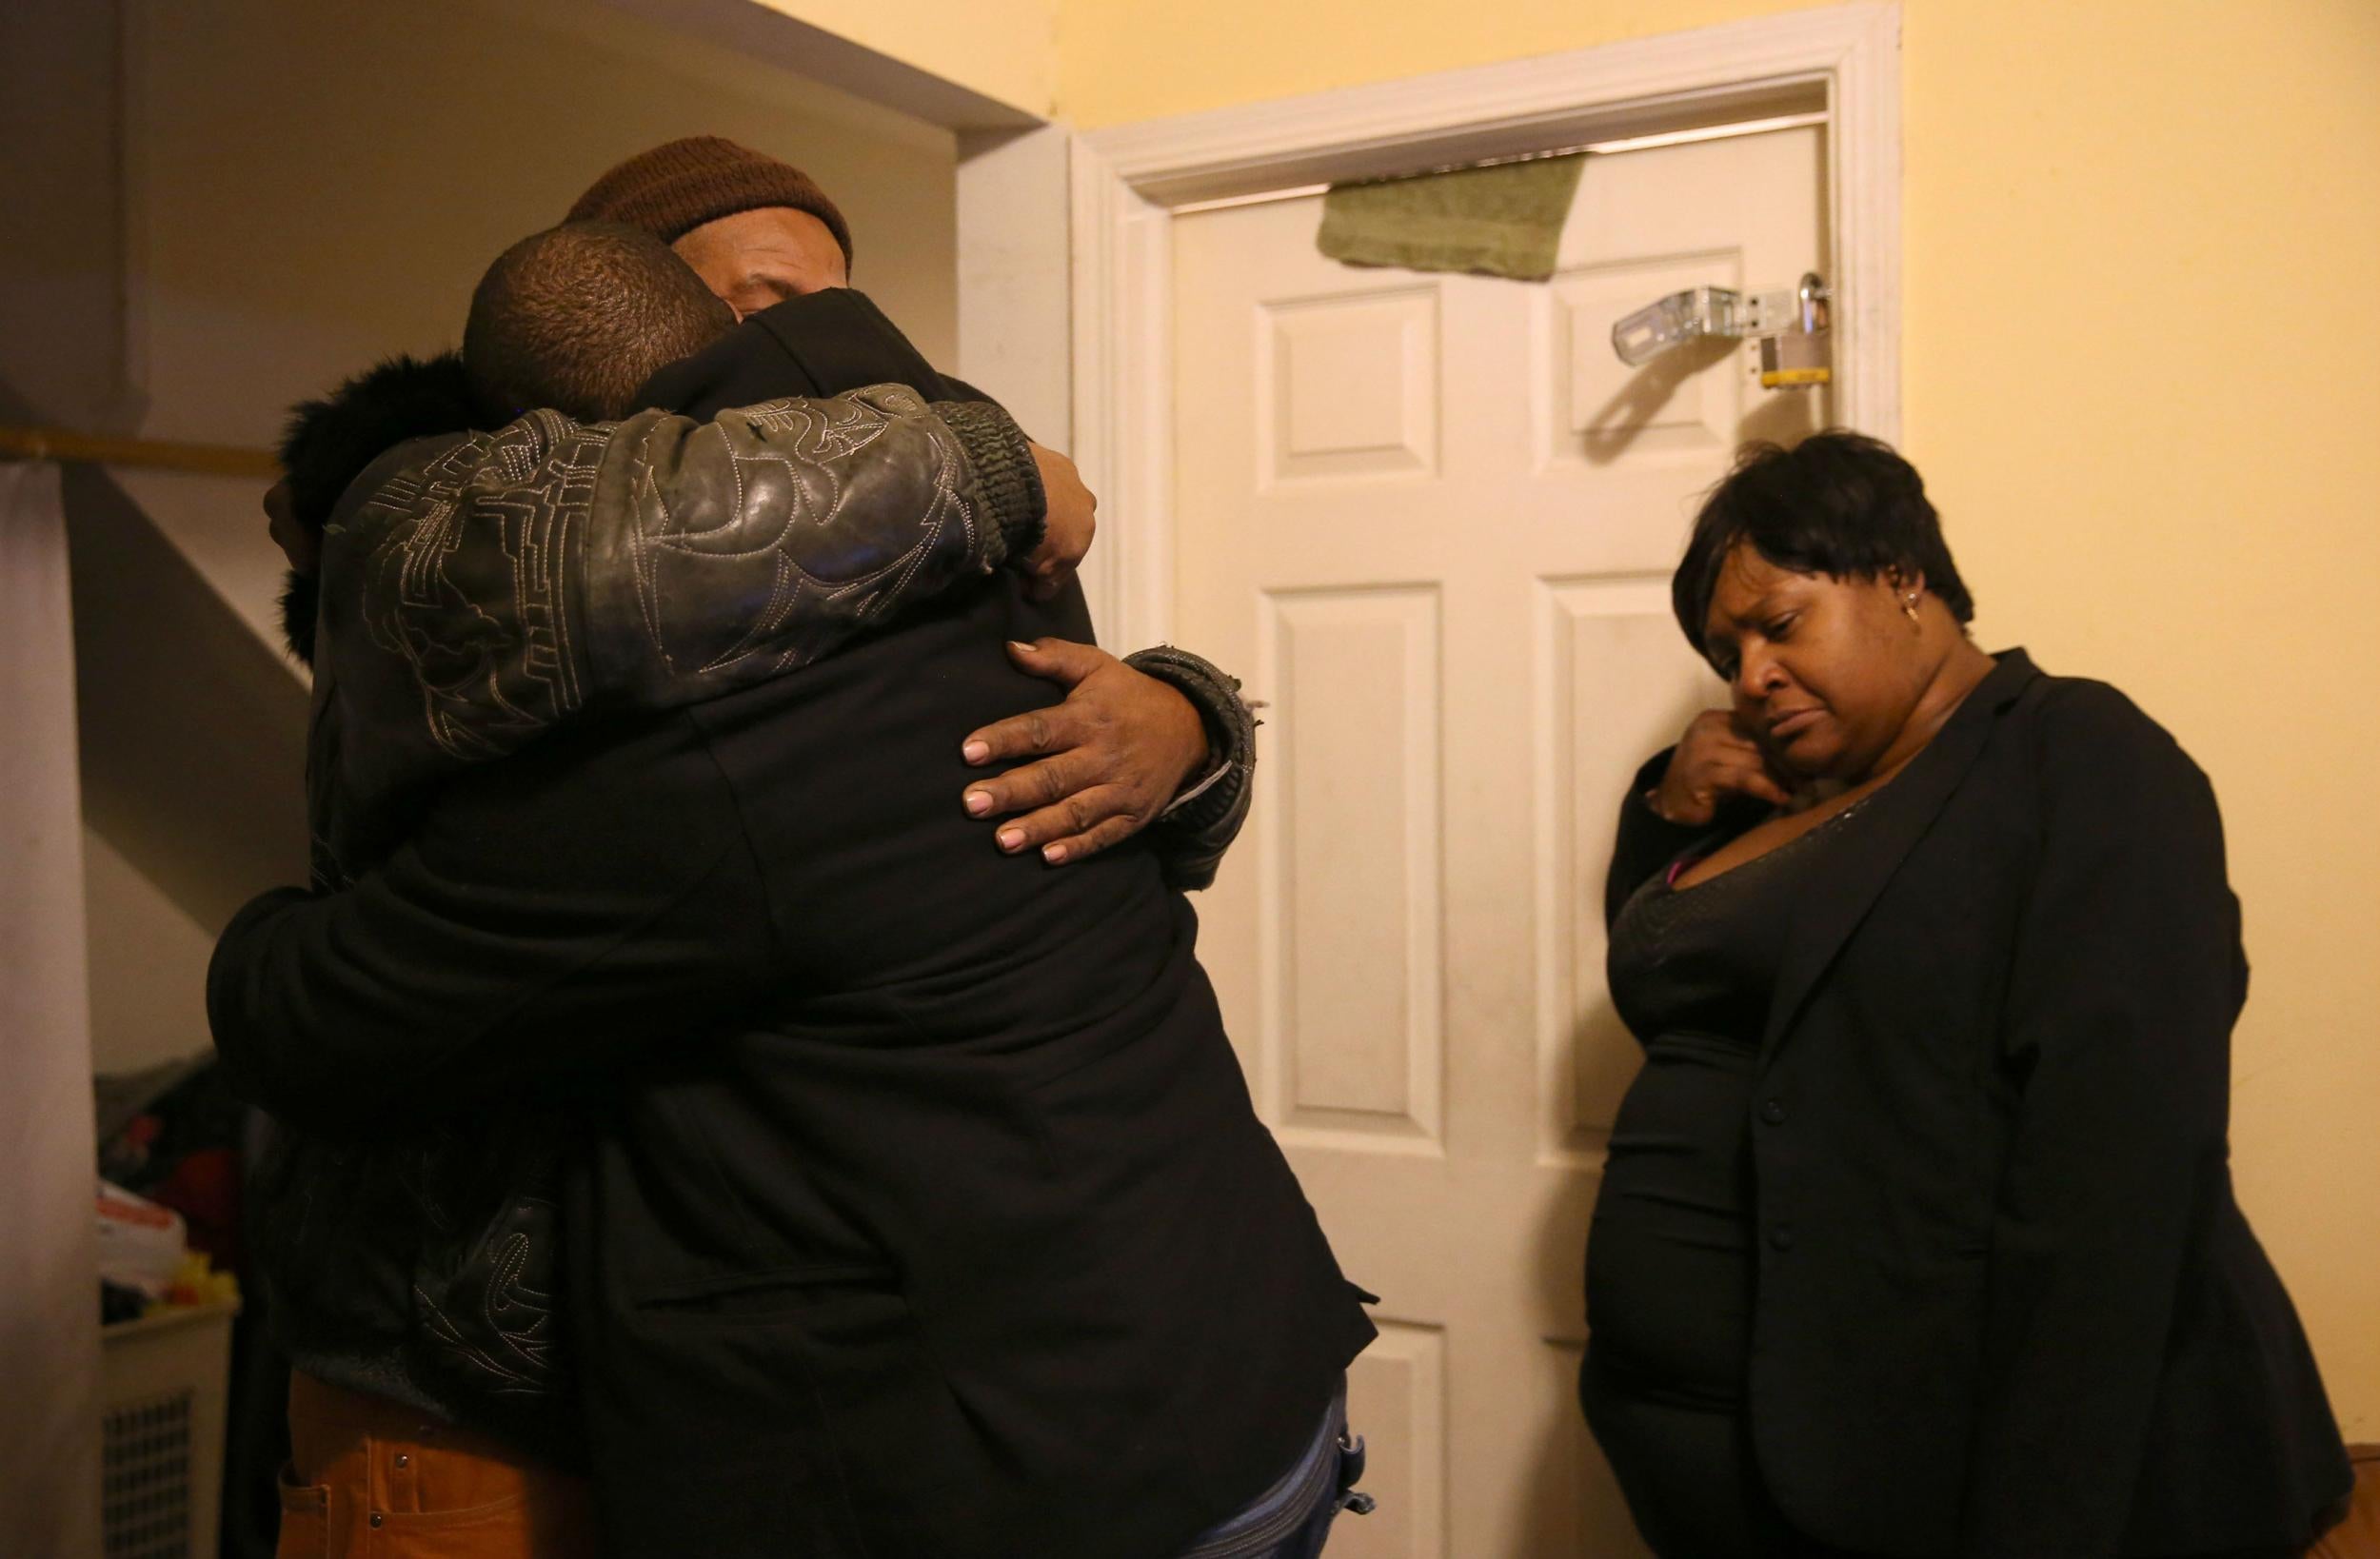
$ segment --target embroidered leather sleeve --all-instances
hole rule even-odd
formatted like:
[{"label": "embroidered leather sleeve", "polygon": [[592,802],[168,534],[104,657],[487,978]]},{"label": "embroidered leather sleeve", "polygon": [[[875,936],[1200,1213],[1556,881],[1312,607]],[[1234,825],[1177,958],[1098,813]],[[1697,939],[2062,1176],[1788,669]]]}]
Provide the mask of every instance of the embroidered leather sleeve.
[{"label": "embroidered leather sleeve", "polygon": [[827,401],[783,400],[724,414],[707,424],[652,413],[621,424],[607,452],[589,512],[579,588],[586,677],[591,697],[644,707],[700,700],[810,662],[908,603],[999,564],[1007,543],[960,438],[907,389],[886,385]]},{"label": "embroidered leather sleeve", "polygon": [[996,566],[1041,526],[1041,490],[1012,424],[982,407],[953,426],[902,386],[879,385],[827,400],[782,400],[725,413],[708,424],[651,411],[614,424],[582,424],[546,410],[495,432],[401,450],[369,472],[342,503],[325,541],[322,652],[344,733],[338,807],[351,834],[369,834],[368,816],[418,781],[512,751],[589,708],[664,708],[714,696],[806,664],[917,601]]}]

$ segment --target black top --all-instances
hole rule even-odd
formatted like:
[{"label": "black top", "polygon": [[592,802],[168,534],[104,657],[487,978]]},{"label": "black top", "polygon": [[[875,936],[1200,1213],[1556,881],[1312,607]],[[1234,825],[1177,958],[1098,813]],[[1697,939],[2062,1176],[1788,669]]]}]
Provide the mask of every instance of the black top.
[{"label": "black top", "polygon": [[1674,880],[1703,856],[1691,852],[1639,885],[1611,928],[1607,960],[1608,983],[1617,1013],[1642,1044],[1677,1034],[1716,1036],[1756,1055],[1811,857],[1878,799],[1873,796],[1860,799],[1781,845],[1702,882],[1680,887]]},{"label": "black top", "polygon": [[1612,927],[1607,965],[1614,1004],[1645,1049],[1644,1065],[1625,1095],[1615,1122],[1589,1244],[1586,1286],[1590,1336],[1599,1363],[1644,1395],[1723,1408],[1741,1402],[1748,1360],[1753,1276],[1749,1230],[1753,1207],[1748,1135],[1759,1044],[1809,861],[1869,803],[1863,799],[1773,851],[1690,888],[1672,886],[1675,868],[1646,880]]},{"label": "black top", "polygon": [[[1795,1527],[1823,1542],[1866,1552],[2013,1559],[2301,1546],[2351,1480],[2335,1424],[2291,1302],[2235,1203],[2228,1170],[2229,1038],[2247,983],[2212,788],[2170,736],[2112,687],[2044,675],[2013,650],[1883,794],[1893,798],[1813,858],[1760,1041],[1751,1154],[1757,1219],[1748,1420],[1764,1479]],[[1615,910],[1694,840],[1630,797],[1606,893]]]}]

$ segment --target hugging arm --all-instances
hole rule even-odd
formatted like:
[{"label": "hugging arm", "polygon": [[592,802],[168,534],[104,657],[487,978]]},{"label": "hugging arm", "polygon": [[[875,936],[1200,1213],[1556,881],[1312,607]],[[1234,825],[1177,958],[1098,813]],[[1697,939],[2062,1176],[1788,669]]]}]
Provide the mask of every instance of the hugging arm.
[{"label": "hugging arm", "polygon": [[269,893],[242,910],[220,938],[208,977],[208,1014],[228,1079],[237,1092],[298,1129],[358,1135],[407,1128],[519,1092],[613,1067],[638,1046],[697,1041],[730,1019],[750,1000],[777,961],[764,887],[724,779],[679,713],[604,730],[599,742],[566,737],[455,780],[387,859],[341,891]]},{"label": "hugging arm", "polygon": [[1012,854],[1037,850],[1054,866],[1081,860],[1144,829],[1168,884],[1183,892],[1207,887],[1250,811],[1257,720],[1235,678],[1191,652],[1161,644],[1120,659],[1097,647],[1082,592],[1069,581],[1044,609],[1049,635],[1009,648],[1019,668],[1067,690],[1062,702],[978,728],[962,741],[964,759],[987,773],[964,786],[964,805],[975,816],[1004,819],[997,825],[1000,847]]},{"label": "hugging arm", "polygon": [[1145,828],[1168,885],[1186,891],[1207,887],[1249,811],[1256,720],[1235,680],[1200,657],[1168,645],[1119,659],[1087,642],[1048,636],[1009,652],[1020,667],[1068,689],[1064,702],[981,728],[967,737],[962,749],[969,763],[987,767],[1003,760],[1033,760],[965,786],[967,810],[983,818],[1020,812],[997,826],[1000,846],[1012,854],[1037,849],[1053,866],[1080,860]]},{"label": "hugging arm", "polygon": [[881,385],[832,399],[774,401],[702,423],[651,411],[614,424],[580,424],[550,411],[434,448],[400,446],[356,482],[332,516],[323,554],[324,653],[353,740],[353,786],[365,799],[514,750],[585,710],[665,708],[728,691],[805,664],[915,602],[1033,550],[1041,537],[1045,501],[1029,444],[998,407],[952,404],[939,416],[905,388]]}]

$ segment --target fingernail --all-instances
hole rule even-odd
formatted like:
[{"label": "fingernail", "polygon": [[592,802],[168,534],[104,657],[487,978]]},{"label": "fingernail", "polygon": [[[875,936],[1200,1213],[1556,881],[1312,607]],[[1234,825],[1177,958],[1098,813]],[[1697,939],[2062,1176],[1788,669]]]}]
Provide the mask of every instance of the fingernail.
[{"label": "fingernail", "polygon": [[970,816],[980,817],[985,814],[991,807],[991,799],[987,793],[977,791],[969,791],[964,795],[963,803],[966,811]]},{"label": "fingernail", "polygon": [[1008,646],[1012,652],[1022,654],[1029,654],[1034,653],[1035,646],[1029,643],[1011,641]]},{"label": "fingernail", "polygon": [[990,750],[987,743],[981,740],[971,740],[962,744],[962,756],[968,763],[980,763],[984,761],[990,757]]},{"label": "fingernail", "polygon": [[1055,866],[1062,863],[1067,858],[1067,848],[1061,843],[1054,843],[1044,847],[1042,857],[1046,863]]},{"label": "fingernail", "polygon": [[998,837],[1001,846],[1005,850],[1014,851],[1021,847],[1025,841],[1022,832],[1017,829],[1002,830]]}]

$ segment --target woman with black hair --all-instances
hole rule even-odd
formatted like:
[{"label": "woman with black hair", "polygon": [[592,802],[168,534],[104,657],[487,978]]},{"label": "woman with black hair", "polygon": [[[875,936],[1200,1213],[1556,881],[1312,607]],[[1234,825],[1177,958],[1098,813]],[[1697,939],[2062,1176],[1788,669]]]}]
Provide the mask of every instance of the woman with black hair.
[{"label": "woman with black hair", "polygon": [[2300,1552],[2350,1486],[2341,1440],[2290,1300],[2233,1201],[2227,1163],[2229,1037],[2247,982],[2216,804],[2207,780],[2166,733],[2111,686],[2040,673],[2019,649],[1990,656],[1967,636],[1973,610],[1914,468],[1876,440],[1837,432],[1751,452],[1707,500],[1672,586],[1678,623],[1733,695],[1644,767],[1623,813],[1606,898],[1612,996],[1646,1055],[1616,1122],[1590,1241],[1582,1404],[1645,1536],[1663,1559],[1748,1555],[2170,1556]]}]

